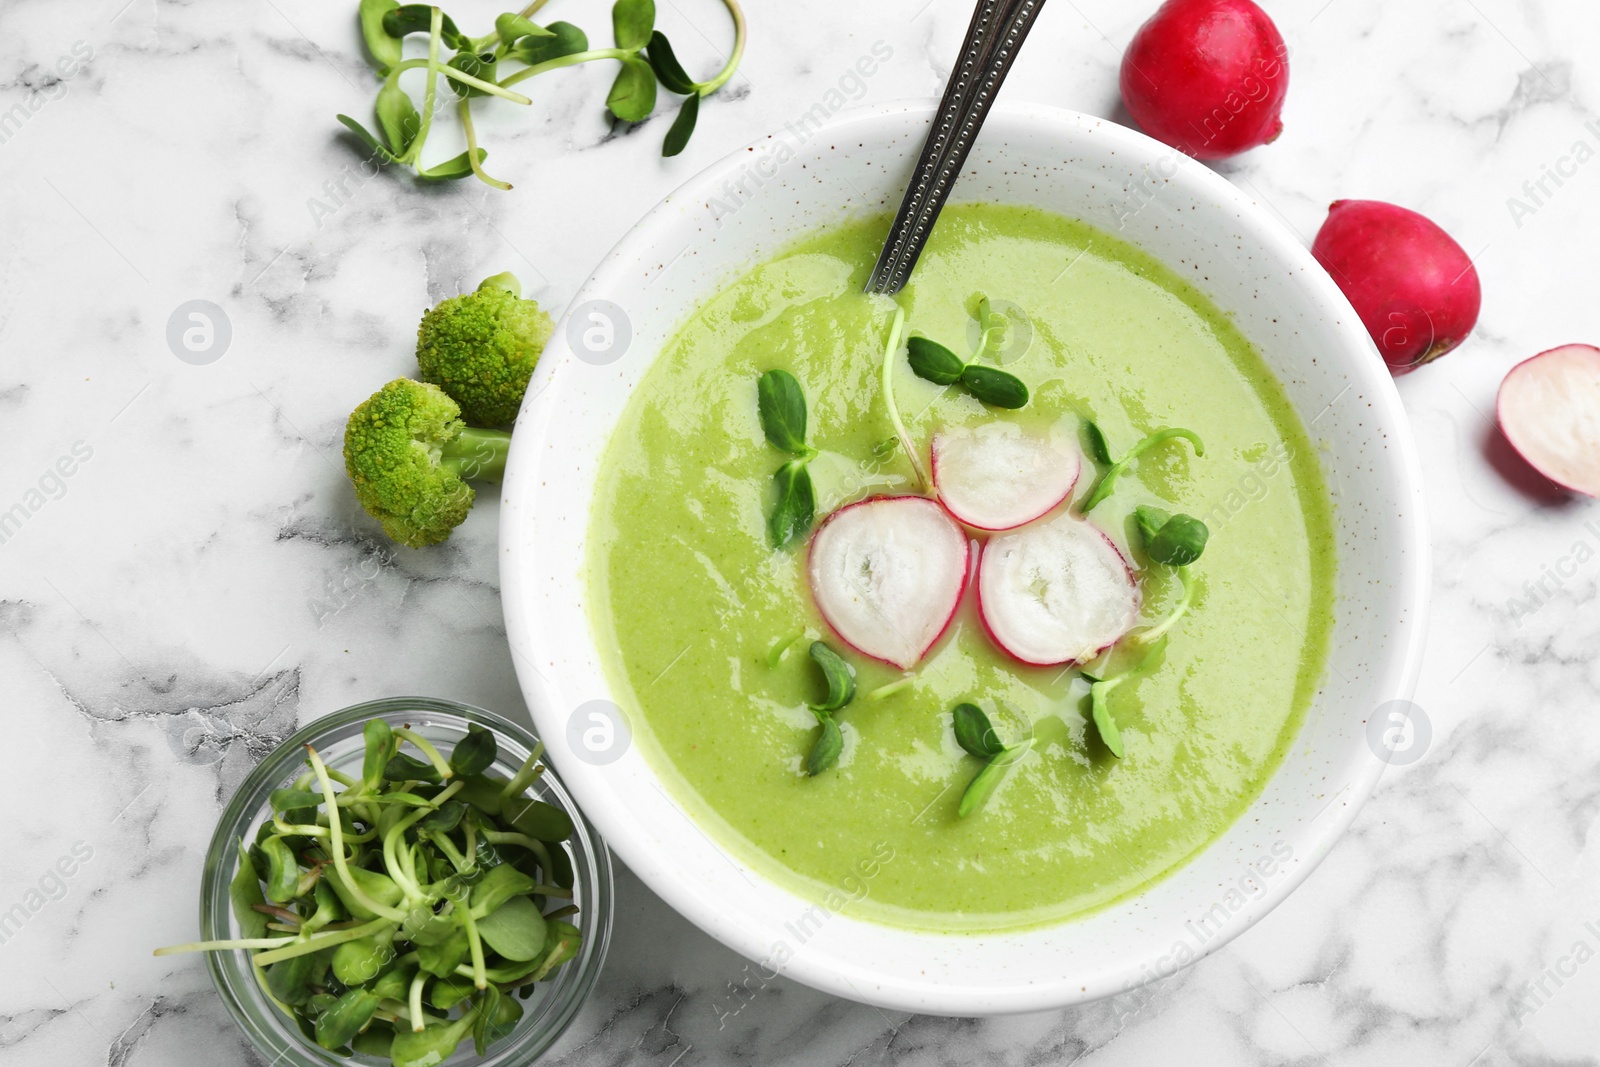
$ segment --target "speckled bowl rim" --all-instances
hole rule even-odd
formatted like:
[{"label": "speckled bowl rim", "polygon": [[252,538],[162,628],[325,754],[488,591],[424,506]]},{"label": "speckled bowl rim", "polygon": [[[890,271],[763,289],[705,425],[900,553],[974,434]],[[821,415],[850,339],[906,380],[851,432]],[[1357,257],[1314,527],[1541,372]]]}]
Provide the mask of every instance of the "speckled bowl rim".
[{"label": "speckled bowl rim", "polygon": [[[1340,730],[1339,781],[1323,775],[1315,814],[1301,807],[1288,830],[1293,860],[1215,936],[1172,965],[1179,968],[1218,949],[1262,917],[1305,880],[1348,827],[1388,765],[1369,740],[1374,712],[1413,695],[1424,645],[1431,562],[1420,466],[1398,393],[1384,364],[1345,298],[1297,239],[1246,194],[1203,165],[1184,160],[1170,186],[1210,202],[1261,247],[1274,269],[1290,276],[1330,333],[1344,375],[1384,442],[1378,447],[1385,489],[1392,489],[1388,573],[1390,613],[1377,640],[1360,646],[1368,706],[1342,707],[1318,728]],[[549,555],[549,523],[587,524],[588,502],[552,496],[548,483],[566,477],[558,468],[580,467],[591,480],[595,457],[572,447],[551,425],[572,418],[567,380],[595,369],[581,367],[568,338],[574,313],[640,284],[636,271],[655,279],[696,248],[663,244],[686,211],[712,203],[748,171],[751,154],[772,146],[779,132],[725,156],[669,194],[615,245],[571,302],[540,364],[520,417],[504,484],[500,536],[503,605],[519,683],[545,738],[561,738],[582,702],[607,696],[604,685],[569,661],[595,651],[580,584],[583,559]],[[1024,951],[1009,934],[967,938],[993,964],[975,979],[948,961],[968,951],[951,949],[952,935],[895,931],[910,956],[887,963],[850,944],[887,938],[886,928],[836,914],[826,947],[813,954],[809,943],[782,963],[784,975],[842,997],[897,1010],[967,1016],[1046,1010],[1143,989],[1173,973],[1154,951],[1103,952],[1092,960],[1077,960],[1069,933],[1054,941],[1064,961],[1060,973],[1044,980],[1013,980],[1006,975],[1006,953]],[[557,742],[551,754],[572,790],[620,858],[663,899],[706,932],[753,961],[767,959],[778,931],[765,898],[783,898],[799,914],[810,904],[734,860],[691,822],[635,747],[615,763],[597,767]],[[1131,182],[1174,156],[1167,146],[1107,120],[1042,104],[998,103],[986,128],[1036,129],[1126,160]],[[843,111],[822,126],[813,140],[843,143],[876,138],[892,129],[920,144],[934,107],[928,100]],[[1174,874],[1132,897],[1047,930],[1068,931],[1108,914],[1166,907]],[[1240,820],[1179,869],[1197,866],[1255,815],[1289,764],[1286,760]],[[696,834],[751,886],[752,897],[730,875],[697,873],[683,854],[711,855],[693,840]],[[668,813],[640,809],[650,799],[647,781]],[[727,279],[707,278],[700,297],[713,294]],[[1309,714],[1295,742],[1298,747],[1311,729]],[[909,172],[910,162],[896,161],[895,173]],[[886,205],[898,203],[901,177]],[[981,137],[973,159],[989,150]],[[1182,915],[1159,915],[1165,926]]]}]

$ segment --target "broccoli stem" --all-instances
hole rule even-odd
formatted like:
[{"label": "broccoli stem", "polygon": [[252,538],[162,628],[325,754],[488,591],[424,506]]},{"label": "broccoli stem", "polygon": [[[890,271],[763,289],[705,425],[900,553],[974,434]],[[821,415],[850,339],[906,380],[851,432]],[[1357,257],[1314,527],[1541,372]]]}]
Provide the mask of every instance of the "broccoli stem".
[{"label": "broccoli stem", "polygon": [[510,446],[511,434],[503,431],[467,427],[452,441],[441,449],[441,465],[453,471],[464,480],[499,482],[503,475]]}]

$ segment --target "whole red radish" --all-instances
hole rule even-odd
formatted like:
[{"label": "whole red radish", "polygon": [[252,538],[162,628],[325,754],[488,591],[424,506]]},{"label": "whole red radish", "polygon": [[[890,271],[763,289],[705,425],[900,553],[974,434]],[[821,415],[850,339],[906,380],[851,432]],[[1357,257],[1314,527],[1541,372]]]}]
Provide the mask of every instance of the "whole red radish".
[{"label": "whole red radish", "polygon": [[1544,476],[1568,489],[1591,496],[1600,496],[1600,349],[1584,344],[1568,344],[1539,354],[1513,367],[1500,386],[1497,403],[1500,428],[1517,452]]},{"label": "whole red radish", "polygon": [[1479,279],[1469,256],[1448,234],[1426,217],[1405,208],[1379,201],[1339,200],[1330,205],[1329,214],[1312,245],[1312,252],[1350,301],[1391,370],[1407,370],[1439,358],[1463,342],[1476,324],[1481,302]]},{"label": "whole red radish", "polygon": [[1271,19],[1251,0],[1167,0],[1135,35],[1124,55],[1120,76],[1121,96],[1131,116],[1148,134],[1198,159],[1221,159],[1273,141],[1282,130],[1280,112],[1288,88],[1288,50]]}]

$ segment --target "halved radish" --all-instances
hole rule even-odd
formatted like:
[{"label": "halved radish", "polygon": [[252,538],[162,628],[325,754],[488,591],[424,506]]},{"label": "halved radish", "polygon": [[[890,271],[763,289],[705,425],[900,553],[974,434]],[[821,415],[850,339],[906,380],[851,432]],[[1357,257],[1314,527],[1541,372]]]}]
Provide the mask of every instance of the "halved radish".
[{"label": "halved radish", "polygon": [[1081,469],[1081,457],[1076,447],[1064,438],[1031,436],[1010,422],[989,422],[973,428],[956,428],[936,433],[931,446],[932,476],[942,501],[956,519],[975,528],[994,531],[1011,529],[1041,517],[1070,495]]},{"label": "halved radish", "polygon": [[1103,532],[1082,520],[1065,513],[1055,519],[992,538],[984,549],[978,575],[978,605],[985,627],[996,644],[1021,662],[1043,666],[1085,661],[1111,645],[1137,622],[1140,602],[1138,587],[1125,559]]},{"label": "halved radish", "polygon": [[922,658],[949,625],[967,581],[968,545],[962,530],[936,502],[919,496],[874,497],[837,510],[816,530],[809,552],[809,576],[814,598],[824,617],[840,638],[862,653],[905,670]]},{"label": "halved radish", "polygon": [[1571,344],[1548,350],[1516,365],[1505,377],[1498,394],[1498,417],[1501,429],[1517,452],[1543,475],[1568,489],[1591,496],[1600,496],[1600,349],[1586,344]]}]

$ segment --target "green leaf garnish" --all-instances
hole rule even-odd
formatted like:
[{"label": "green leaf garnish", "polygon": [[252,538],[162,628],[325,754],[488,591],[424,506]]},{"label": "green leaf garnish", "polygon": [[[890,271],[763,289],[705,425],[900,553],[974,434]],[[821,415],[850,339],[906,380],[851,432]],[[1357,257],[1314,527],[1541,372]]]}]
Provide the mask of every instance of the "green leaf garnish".
[{"label": "green leaf garnish", "polygon": [[980,402],[1005,409],[1016,409],[1025,406],[1029,399],[1029,390],[1018,377],[1006,371],[982,364],[981,360],[1002,343],[1007,324],[1005,317],[991,311],[988,299],[980,294],[976,299],[976,312],[982,331],[977,348],[969,359],[963,359],[948,348],[926,337],[913,337],[907,342],[909,363],[917,376],[942,386],[957,384]]},{"label": "green leaf garnish", "polygon": [[[429,33],[433,7],[427,4],[406,4],[387,11],[382,17],[382,30],[392,38],[399,39],[413,33]],[[457,49],[470,46],[470,41],[461,34],[452,19],[447,15],[442,15],[440,40],[446,47]]]},{"label": "green leaf garnish", "polygon": [[1095,422],[1086,420],[1084,430],[1091,457],[1101,464],[1109,465],[1113,462],[1107,441],[1102,431]]},{"label": "green leaf garnish", "polygon": [[657,84],[655,74],[646,61],[636,58],[624,59],[606,101],[606,106],[616,118],[626,122],[641,122],[654,110]]},{"label": "green leaf garnish", "polygon": [[1172,611],[1160,622],[1134,635],[1130,640],[1137,643],[1151,644],[1165,634],[1186,614],[1194,601],[1196,581],[1189,568],[1202,554],[1209,538],[1209,528],[1200,520],[1182,513],[1171,515],[1160,509],[1148,505],[1135,508],[1135,523],[1141,535],[1146,555],[1155,562],[1175,567],[1182,586],[1182,595]]},{"label": "green leaf garnish", "polygon": [[842,708],[854,698],[856,691],[856,680],[854,668],[822,641],[814,641],[809,647],[809,654],[822,670],[827,687],[827,697],[822,703],[809,705],[814,712],[833,712]]},{"label": "green leaf garnish", "polygon": [[[462,51],[450,59],[448,66],[479,80],[494,83],[498,63],[493,52],[480,54],[469,51]],[[455,80],[450,81],[452,89],[463,99],[488,96],[488,92],[481,88]]]},{"label": "green leaf garnish", "polygon": [[588,39],[583,30],[573,24],[557,20],[544,27],[551,37],[525,37],[506,53],[505,58],[524,63],[530,67],[586,52],[588,48]]},{"label": "green leaf garnish", "polygon": [[378,93],[375,108],[377,122],[394,156],[404,155],[421,126],[420,118],[409,95],[395,82],[386,81]]},{"label": "green leaf garnish", "polygon": [[613,30],[617,48],[629,51],[637,51],[644,48],[650,43],[656,15],[654,0],[617,0],[612,9]]},{"label": "green leaf garnish", "polygon": [[[464,152],[431,168],[418,171],[418,177],[427,180],[450,180],[464,178],[474,173],[468,154]],[[487,156],[486,150],[479,147],[476,151],[476,158],[480,164]]]},{"label": "green leaf garnish", "polygon": [[241,839],[237,845],[238,861],[236,872],[229,885],[229,896],[235,918],[238,924],[241,936],[246,939],[263,938],[267,932],[267,917],[255,907],[266,903],[260,884],[260,877],[253,864],[248,850]]},{"label": "green leaf garnish", "polygon": [[958,381],[967,367],[967,362],[946,347],[924,336],[913,336],[907,340],[908,361],[912,369],[919,377],[939,385],[950,385]]},{"label": "green leaf garnish", "polygon": [[541,38],[551,38],[555,36],[554,31],[541,26],[522,15],[508,12],[498,16],[495,21],[496,34],[504,47],[509,50],[518,41],[526,37]]},{"label": "green leaf garnish", "polygon": [[815,495],[812,480],[803,458],[784,463],[774,475],[776,499],[768,520],[768,539],[773,548],[783,550],[809,533],[815,514]]},{"label": "green leaf garnish", "polygon": [[[1204,445],[1198,434],[1185,428],[1164,428],[1148,435],[1121,457],[1113,462],[1108,470],[1099,479],[1081,507],[1081,512],[1085,515],[1113,492],[1116,480],[1132,462],[1155,445],[1174,438],[1181,438],[1190,442],[1197,457],[1204,456]],[[1097,458],[1110,455],[1103,434],[1091,421],[1090,445]]]},{"label": "green leaf garnish", "polygon": [[965,751],[974,756],[985,759],[999,755],[1005,747],[999,740],[986,714],[974,704],[963,702],[953,709],[953,723],[956,740]]},{"label": "green leaf garnish", "polygon": [[317,1044],[327,1050],[337,1050],[350,1043],[361,1030],[366,1027],[378,1009],[380,998],[363,989],[353,989],[347,991],[317,1017],[315,1032]]},{"label": "green leaf garnish", "polygon": [[672,92],[681,95],[698,95],[698,86],[688,75],[679,62],[667,38],[657,29],[652,33],[646,51],[646,56],[662,85]]},{"label": "green leaf garnish", "polygon": [[768,517],[768,541],[776,549],[783,549],[804,536],[810,529],[815,514],[815,491],[806,465],[817,453],[805,443],[807,420],[805,395],[798,381],[787,370],[773,369],[762,374],[758,380],[758,411],[766,438],[775,448],[799,457],[782,465],[774,475],[775,500]]},{"label": "green leaf garnish", "polygon": [[691,93],[683,100],[678,113],[663,142],[662,156],[667,157],[675,156],[683,150],[694,130],[697,120],[700,98],[697,93]]},{"label": "green leaf garnish", "polygon": [[390,758],[384,767],[383,776],[388,781],[394,782],[417,781],[436,783],[443,781],[441,772],[429,762],[422,761],[404,753],[399,753]]},{"label": "green leaf garnish", "polygon": [[387,33],[383,25],[385,15],[399,6],[397,0],[359,0],[358,17],[364,43],[376,70],[382,75],[402,61],[402,41]]},{"label": "green leaf garnish", "polygon": [[856,694],[856,681],[854,668],[823,641],[813,641],[809,648],[809,655],[822,671],[827,687],[827,696],[823,702],[808,705],[818,720],[820,731],[806,760],[807,775],[814,777],[833,766],[842,752],[843,736],[833,714],[851,702]]},{"label": "green leaf garnish", "polygon": [[762,374],[758,380],[758,411],[766,438],[776,448],[797,456],[808,456],[812,454],[805,441],[807,429],[807,407],[805,395],[798,381],[789,371],[774,368]]},{"label": "green leaf garnish", "polygon": [[1209,531],[1204,522],[1186,514],[1167,515],[1156,508],[1141,506],[1135,510],[1136,522],[1144,538],[1145,553],[1154,561],[1176,567],[1185,567],[1199,559],[1208,541]]},{"label": "green leaf garnish", "polygon": [[1003,748],[999,753],[992,757],[972,780],[959,801],[957,812],[958,818],[966,818],[983,805],[1002,781],[1012,766],[1020,760],[1033,745],[1030,739]]},{"label": "green leaf garnish", "polygon": [[1029,399],[1029,392],[1026,386],[1019,378],[1003,370],[974,364],[969,366],[961,373],[959,381],[969,394],[985,404],[1006,409],[1017,409],[1026,405]]},{"label": "green leaf garnish", "polygon": [[1119,759],[1124,755],[1123,745],[1115,722],[1111,715],[1107,699],[1110,692],[1127,676],[1123,675],[1109,680],[1096,680],[1091,685],[1091,716],[1102,741],[1110,752]]},{"label": "green leaf garnish", "polygon": [[821,730],[806,761],[807,775],[814,777],[833,766],[837,761],[842,751],[843,740],[840,728],[831,715],[819,715]]},{"label": "green leaf garnish", "polygon": [[455,775],[465,777],[481,774],[493,764],[498,751],[497,741],[493,732],[473,724],[468,727],[468,733],[454,748],[448,762]]},{"label": "green leaf garnish", "polygon": [[398,156],[393,152],[359,122],[352,117],[339,113],[335,118],[348,129],[376,156],[390,163],[399,162]]}]

